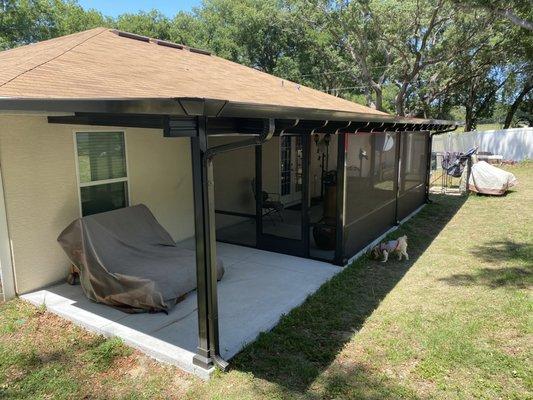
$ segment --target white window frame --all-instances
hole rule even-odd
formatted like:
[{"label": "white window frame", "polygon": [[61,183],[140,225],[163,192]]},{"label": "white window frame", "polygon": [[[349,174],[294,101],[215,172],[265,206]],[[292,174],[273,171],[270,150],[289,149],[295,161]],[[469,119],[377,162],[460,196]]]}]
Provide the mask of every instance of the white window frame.
[{"label": "white window frame", "polygon": [[[127,189],[126,191],[127,195],[126,202],[128,207],[131,203],[131,188],[129,178],[129,172],[127,135],[125,130],[102,129],[100,130],[91,129],[87,130],[73,130],[73,140],[75,157],[76,175],[78,191],[78,201],[80,217],[83,216],[81,196],[81,188],[84,187],[94,186],[113,183],[123,182],[127,182]],[[126,172],[126,176],[121,178],[115,178],[81,183],[79,167],[79,159],[77,141],[77,133],[101,134],[108,133],[122,133],[124,141],[124,152]]]}]

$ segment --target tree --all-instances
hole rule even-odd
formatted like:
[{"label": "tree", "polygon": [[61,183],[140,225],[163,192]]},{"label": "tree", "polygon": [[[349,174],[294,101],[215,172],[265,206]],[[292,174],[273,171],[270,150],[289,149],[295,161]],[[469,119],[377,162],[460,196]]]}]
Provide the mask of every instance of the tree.
[{"label": "tree", "polygon": [[[202,7],[194,12],[194,16],[199,23],[194,26],[198,29],[195,41],[220,56],[267,72],[272,73],[276,67],[278,60],[290,50],[293,39],[290,26],[287,22],[289,18],[278,0],[209,0],[204,2]],[[182,14],[177,22],[185,22]],[[190,19],[187,23],[191,23]]]},{"label": "tree", "polygon": [[93,10],[85,10],[74,0],[0,0],[0,48],[9,48],[99,26],[106,26],[209,50],[217,55],[257,69],[386,111],[408,116],[452,118],[458,109],[463,109],[468,128],[473,128],[480,119],[492,117],[495,111],[505,120],[505,126],[511,126],[530,109],[533,48],[529,26],[533,13],[529,0],[208,0],[190,13],[180,12],[171,19],[154,10],[108,18]]},{"label": "tree", "polygon": [[530,74],[525,77],[524,82],[521,89],[518,94],[512,102],[508,110],[504,123],[503,128],[505,129],[510,128],[514,117],[517,111],[522,103],[526,97],[533,89],[533,76]]},{"label": "tree", "polygon": [[471,10],[475,8],[482,9],[506,19],[515,25],[527,30],[533,31],[533,8],[530,0],[459,0],[453,0],[464,9]]},{"label": "tree", "polygon": [[[338,40],[339,47],[354,68],[350,71],[354,83],[364,84],[368,105],[384,110],[383,93],[386,87],[389,94],[394,91],[394,111],[399,115],[425,115],[437,103],[444,104],[439,98],[447,94],[456,81],[464,80],[464,76],[450,75],[458,55],[471,48],[470,57],[463,57],[464,63],[477,56],[477,49],[490,37],[482,28],[491,21],[484,12],[467,17],[447,0],[407,0],[402,2],[389,0],[305,0],[300,3],[308,20],[314,24],[316,30],[327,30]],[[391,85],[395,85],[395,91],[390,90]],[[485,14],[481,19],[478,14]]]},{"label": "tree", "polygon": [[0,5],[1,12],[0,16],[0,49],[6,49],[84,30],[100,26],[108,26],[111,20],[102,16],[102,14],[94,10],[86,11],[73,0],[1,0]]},{"label": "tree", "polygon": [[170,31],[171,21],[158,11],[153,10],[148,12],[140,12],[136,14],[129,14],[129,13],[120,15],[113,24],[117,29],[163,40],[169,40],[171,36]]}]

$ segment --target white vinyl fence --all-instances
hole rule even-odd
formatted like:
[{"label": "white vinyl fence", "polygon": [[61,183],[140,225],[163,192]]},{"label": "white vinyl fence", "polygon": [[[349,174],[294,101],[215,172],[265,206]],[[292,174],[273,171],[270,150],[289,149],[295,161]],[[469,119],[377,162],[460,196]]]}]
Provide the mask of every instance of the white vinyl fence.
[{"label": "white vinyl fence", "polygon": [[490,152],[496,155],[502,155],[504,160],[520,161],[526,159],[533,159],[533,128],[512,128],[514,129],[483,131],[474,131],[462,133],[454,133],[452,132],[434,136],[433,141],[432,152],[439,152],[448,151],[459,152],[464,152],[478,145],[478,151]]}]

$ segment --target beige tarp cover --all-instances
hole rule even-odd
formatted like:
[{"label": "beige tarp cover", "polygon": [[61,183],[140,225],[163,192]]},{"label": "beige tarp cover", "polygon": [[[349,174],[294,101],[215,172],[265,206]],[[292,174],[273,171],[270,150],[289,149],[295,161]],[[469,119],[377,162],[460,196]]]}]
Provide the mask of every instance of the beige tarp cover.
[{"label": "beige tarp cover", "polygon": [[479,161],[473,165],[468,184],[469,190],[484,194],[499,195],[503,195],[510,187],[515,186],[518,182],[516,178],[513,174],[491,165],[484,161]]},{"label": "beige tarp cover", "polygon": [[[196,264],[194,251],[177,247],[171,236],[157,221],[146,205],[137,205],[108,212],[87,216],[74,221],[58,236],[58,241],[74,265],[79,268],[81,285],[86,296],[94,301],[107,304],[127,312],[168,311],[185,295],[196,288]],[[217,267],[217,279],[221,278],[224,272],[222,264],[219,260]]]}]

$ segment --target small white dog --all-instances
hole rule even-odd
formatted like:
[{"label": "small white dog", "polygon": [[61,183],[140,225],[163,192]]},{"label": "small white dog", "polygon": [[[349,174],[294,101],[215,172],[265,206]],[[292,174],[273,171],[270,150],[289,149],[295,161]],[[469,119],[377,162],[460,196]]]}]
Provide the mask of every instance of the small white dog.
[{"label": "small white dog", "polygon": [[383,257],[382,263],[388,261],[389,254],[396,252],[398,255],[398,260],[401,260],[404,255],[407,261],[409,258],[407,251],[407,236],[405,235],[395,240],[390,241],[381,243],[373,248],[372,252],[374,257],[377,259]]}]

